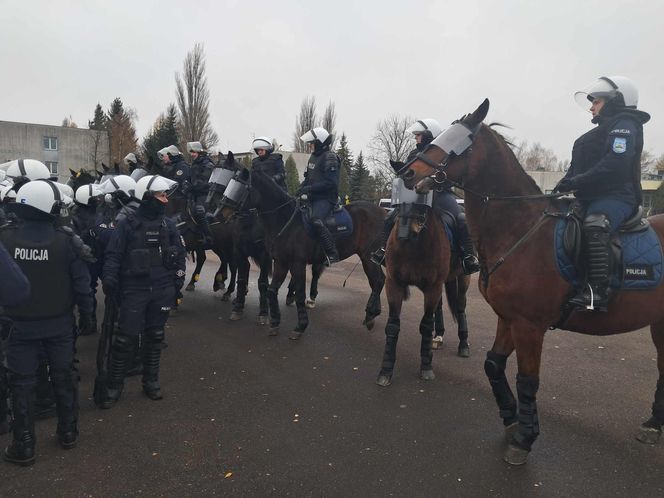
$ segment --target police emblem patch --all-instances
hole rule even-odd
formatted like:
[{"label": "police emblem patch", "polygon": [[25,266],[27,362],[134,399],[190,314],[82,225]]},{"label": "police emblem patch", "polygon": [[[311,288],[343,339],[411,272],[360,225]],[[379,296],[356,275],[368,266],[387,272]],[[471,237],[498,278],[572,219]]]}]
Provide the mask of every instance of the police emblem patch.
[{"label": "police emblem patch", "polygon": [[177,176],[181,176],[183,173],[183,171],[182,170],[178,170],[176,173]]},{"label": "police emblem patch", "polygon": [[613,152],[620,154],[624,153],[626,150],[626,146],[627,142],[625,138],[616,137],[613,142],[613,144],[612,148]]},{"label": "police emblem patch", "polygon": [[181,270],[179,270],[176,272],[176,276],[179,277],[184,277],[185,275],[185,271]]}]

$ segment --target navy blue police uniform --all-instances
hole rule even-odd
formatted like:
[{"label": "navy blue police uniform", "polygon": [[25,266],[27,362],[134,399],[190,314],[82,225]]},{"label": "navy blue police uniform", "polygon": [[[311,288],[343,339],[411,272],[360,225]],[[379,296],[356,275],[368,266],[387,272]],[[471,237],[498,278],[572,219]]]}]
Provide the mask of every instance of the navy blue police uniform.
[{"label": "navy blue police uniform", "polygon": [[[170,162],[163,166],[163,176],[177,182],[180,190],[182,191],[185,183],[190,181],[190,167],[181,155],[179,154],[174,156],[170,156]],[[185,191],[188,187],[184,187]]]},{"label": "navy blue police uniform", "polygon": [[73,326],[73,306],[77,305],[81,316],[88,317],[92,314],[92,298],[90,292],[90,279],[87,265],[79,256],[73,244],[71,232],[55,226],[53,219],[45,220],[42,215],[34,217],[28,210],[32,206],[24,206],[19,223],[3,227],[0,231],[0,239],[30,282],[31,289],[29,298],[20,304],[5,307],[5,313],[13,321],[13,330],[8,341],[7,360],[12,398],[14,443],[5,451],[5,458],[16,463],[31,463],[34,459],[34,395],[39,357],[43,351],[47,355],[56,403],[58,419],[57,433],[63,446],[70,447],[75,444],[78,431],[78,376],[73,364],[74,345]]},{"label": "navy blue police uniform", "polygon": [[269,176],[285,191],[287,191],[285,166],[282,155],[278,153],[269,153],[264,156],[258,156],[252,160],[252,170],[261,172]]},{"label": "navy blue police uniform", "polygon": [[190,198],[193,209],[193,215],[201,233],[204,238],[204,243],[208,245],[212,244],[212,239],[208,221],[206,217],[206,208],[205,204],[210,185],[209,182],[210,176],[215,166],[206,153],[199,153],[198,157],[194,160],[190,168],[190,177],[188,182],[182,185],[183,193]]},{"label": "navy blue police uniform", "polygon": [[135,212],[118,221],[106,251],[102,283],[106,293],[118,291],[119,299],[119,329],[113,345],[111,366],[109,374],[109,401],[103,406],[108,408],[116,402],[122,391],[127,366],[137,334],[144,333],[143,356],[143,389],[146,395],[153,399],[161,399],[158,378],[160,355],[164,338],[164,328],[176,295],[183,284],[185,273],[185,248],[175,222],[164,216],[163,209],[156,211],[144,203]]}]

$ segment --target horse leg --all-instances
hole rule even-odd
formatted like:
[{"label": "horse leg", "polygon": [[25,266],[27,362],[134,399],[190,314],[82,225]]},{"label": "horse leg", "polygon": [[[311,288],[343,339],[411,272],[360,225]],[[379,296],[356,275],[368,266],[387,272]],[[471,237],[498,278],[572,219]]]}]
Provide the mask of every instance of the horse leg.
[{"label": "horse leg", "polygon": [[457,320],[459,343],[457,355],[464,358],[468,358],[470,356],[470,352],[468,340],[468,328],[467,319],[465,311],[467,302],[467,291],[469,286],[470,280],[469,276],[461,275],[455,280],[456,296],[456,307],[455,312]]},{"label": "horse leg", "polygon": [[445,330],[442,297],[441,298],[436,307],[434,314],[434,336],[432,346],[433,349],[438,349],[442,346],[443,338]]},{"label": "horse leg", "polygon": [[435,286],[434,288],[426,289],[424,293],[424,313],[420,323],[419,329],[421,337],[421,348],[420,353],[421,357],[420,376],[421,380],[434,380],[435,377],[432,366],[432,343],[434,324],[434,313],[437,306],[441,299],[440,291],[442,292],[441,286]]},{"label": "horse leg", "polygon": [[539,388],[539,373],[543,340],[546,329],[541,329],[535,325],[522,319],[512,322],[510,327],[517,355],[518,367],[517,379],[518,415],[518,429],[513,435],[504,456],[506,462],[513,465],[521,465],[526,463],[527,457],[540,431],[536,400],[537,392]]},{"label": "horse leg", "polygon": [[237,274],[237,265],[235,261],[231,260],[229,263],[230,281],[225,293],[222,295],[221,300],[224,301],[229,301],[231,296],[235,290]]},{"label": "horse leg", "polygon": [[312,309],[315,307],[316,300],[318,293],[318,283],[321,276],[324,270],[325,266],[321,263],[314,263],[312,266],[312,278],[310,286],[309,299],[306,300],[306,304],[307,308]]},{"label": "horse leg", "polygon": [[651,325],[651,336],[657,350],[657,363],[659,374],[658,381],[656,387],[654,402],[652,406],[652,417],[642,424],[636,437],[640,442],[648,444],[654,444],[658,442],[661,436],[664,423],[664,321]]},{"label": "horse leg", "polygon": [[270,326],[269,335],[274,336],[278,335],[281,317],[278,299],[278,291],[286,277],[288,272],[288,267],[281,262],[275,260],[272,279],[267,291],[270,311]]},{"label": "horse leg", "polygon": [[269,310],[268,301],[268,283],[269,273],[271,269],[272,261],[269,256],[264,256],[260,261],[260,270],[258,279],[259,301],[259,314],[256,322],[260,325],[266,325],[268,322],[268,314]]},{"label": "horse leg", "polygon": [[388,300],[389,311],[389,315],[385,329],[386,341],[382,364],[376,383],[382,387],[386,387],[390,385],[393,374],[394,366],[396,359],[396,349],[400,327],[400,314],[402,305],[406,295],[406,289],[401,287],[388,276],[385,287]]},{"label": "horse leg", "polygon": [[250,266],[248,258],[243,254],[239,254],[234,258],[237,262],[237,292],[232,304],[233,305],[230,320],[235,321],[241,319],[243,315],[248,285]]},{"label": "horse leg", "polygon": [[224,283],[226,279],[227,267],[227,263],[220,258],[220,265],[216,273],[214,278],[213,289],[214,292],[225,289],[225,285]]},{"label": "horse leg", "polygon": [[292,275],[289,282],[286,299],[286,305],[288,306],[292,306],[295,302],[295,293],[296,287],[294,279]]},{"label": "horse leg", "polygon": [[308,320],[307,307],[305,302],[306,298],[306,265],[295,263],[291,269],[292,279],[295,283],[296,304],[297,310],[298,322],[296,327],[289,335],[289,339],[294,340],[299,339],[306,329],[308,325]]},{"label": "horse leg", "polygon": [[188,284],[185,289],[187,291],[195,291],[195,283],[199,281],[200,277],[200,273],[202,269],[204,263],[206,259],[206,255],[205,250],[201,249],[195,249],[196,259],[196,264],[194,272]]},{"label": "horse leg", "polygon": [[368,279],[372,291],[365,307],[365,317],[363,324],[368,330],[372,330],[375,324],[375,318],[381,314],[381,305],[380,296],[385,283],[385,276],[382,271],[381,267],[371,262],[370,255],[361,260],[364,271]]},{"label": "horse leg", "polygon": [[518,427],[517,422],[517,405],[516,400],[505,375],[507,359],[514,349],[509,323],[499,317],[497,328],[496,337],[492,349],[488,351],[484,366],[485,373],[491,386],[499,411],[500,416],[506,429],[506,434],[509,441]]}]

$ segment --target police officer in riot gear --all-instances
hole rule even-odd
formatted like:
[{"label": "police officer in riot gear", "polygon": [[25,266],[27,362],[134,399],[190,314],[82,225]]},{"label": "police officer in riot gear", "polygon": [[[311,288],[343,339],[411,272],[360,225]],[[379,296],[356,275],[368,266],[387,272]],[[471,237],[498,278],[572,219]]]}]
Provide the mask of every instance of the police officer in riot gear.
[{"label": "police officer in riot gear", "polygon": [[122,393],[126,371],[134,346],[134,339],[138,333],[144,333],[143,358],[143,393],[152,400],[162,399],[158,377],[161,351],[164,338],[164,328],[177,291],[183,286],[185,272],[185,249],[175,223],[164,215],[169,193],[177,186],[176,182],[160,176],[145,176],[138,182],[135,194],[142,204],[137,210],[118,222],[106,251],[102,283],[107,295],[117,295],[119,299],[119,328],[112,348],[112,356],[107,389],[108,397],[102,408],[110,408],[117,402]]},{"label": "police officer in riot gear", "polygon": [[316,127],[299,138],[308,145],[312,153],[309,159],[304,180],[296,193],[299,197],[304,195],[311,204],[311,214],[310,221],[317,237],[326,255],[328,266],[339,261],[339,255],[334,241],[325,223],[325,219],[331,213],[338,198],[338,191],[341,162],[339,157],[329,149],[333,138],[328,131],[321,127]]},{"label": "police officer in riot gear", "polygon": [[147,169],[141,160],[133,153],[128,153],[123,160],[123,161],[129,172],[129,176],[136,181],[148,174]]},{"label": "police officer in riot gear", "polygon": [[71,232],[57,227],[54,218],[59,214],[63,198],[58,188],[49,180],[34,180],[19,189],[16,203],[12,206],[19,223],[7,225],[0,230],[0,239],[31,283],[30,298],[21,304],[5,307],[5,314],[13,320],[14,329],[9,340],[7,357],[12,395],[13,425],[13,441],[5,451],[5,460],[22,465],[31,465],[35,458],[34,409],[35,373],[37,369],[40,352],[45,351],[48,358],[51,379],[56,400],[58,420],[57,435],[61,446],[66,449],[74,447],[78,436],[78,377],[73,365],[73,306],[78,305],[80,316],[89,318],[92,312],[88,268],[78,256],[73,246]]},{"label": "police officer in riot gear", "polygon": [[200,230],[203,240],[204,246],[211,247],[213,243],[208,220],[206,216],[206,208],[205,204],[209,188],[209,182],[210,176],[215,167],[208,155],[207,151],[200,142],[187,142],[187,149],[193,160],[190,169],[190,173],[189,180],[181,184],[182,192],[189,197],[193,206],[193,216]]},{"label": "police officer in riot gear", "polygon": [[[449,213],[455,220],[455,233],[458,238],[458,246],[461,251],[461,260],[464,273],[471,274],[479,271],[480,267],[467,226],[464,212],[457,202],[453,193],[449,187],[443,186],[434,192],[433,208],[443,223],[443,212]],[[432,142],[443,130],[439,123],[434,119],[426,118],[417,121],[406,130],[415,136],[416,146],[407,156],[406,163],[410,162]],[[398,214],[398,209],[394,209],[388,216],[385,221],[382,246],[372,254],[372,261],[377,264],[382,264],[385,256],[385,248]]]},{"label": "police officer in riot gear", "polygon": [[179,149],[174,144],[159,150],[157,154],[162,163],[162,168],[163,176],[178,183],[181,190],[184,183],[189,181],[190,177],[190,167],[185,161]]},{"label": "police officer in riot gear", "polygon": [[265,137],[257,137],[252,144],[252,148],[257,155],[252,161],[252,170],[259,171],[268,175],[285,191],[287,191],[285,166],[283,160],[282,155],[274,152],[274,146],[271,139]]},{"label": "police officer in riot gear", "polygon": [[585,89],[574,94],[576,101],[586,109],[590,103],[591,121],[597,126],[577,139],[573,146],[571,164],[565,176],[554,189],[559,192],[573,192],[585,210],[583,246],[587,261],[586,284],[570,302],[582,309],[606,311],[609,299],[610,267],[610,244],[611,234],[619,229],[621,224],[633,214],[642,201],[640,160],[643,147],[643,125],[650,120],[649,114],[638,109],[638,91],[633,81],[620,75],[600,78]]}]

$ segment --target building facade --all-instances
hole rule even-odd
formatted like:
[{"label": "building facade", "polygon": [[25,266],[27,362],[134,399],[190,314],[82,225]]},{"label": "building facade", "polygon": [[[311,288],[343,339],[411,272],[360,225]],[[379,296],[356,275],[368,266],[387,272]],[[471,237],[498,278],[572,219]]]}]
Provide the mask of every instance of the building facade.
[{"label": "building facade", "polygon": [[43,162],[53,174],[57,174],[62,181],[70,176],[69,169],[77,171],[81,168],[91,170],[103,163],[109,164],[109,149],[108,136],[106,132],[79,128],[73,128],[58,126],[0,121],[0,163],[16,159],[35,159]]}]

